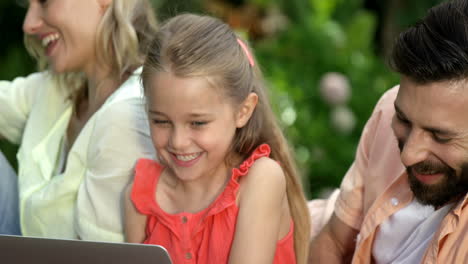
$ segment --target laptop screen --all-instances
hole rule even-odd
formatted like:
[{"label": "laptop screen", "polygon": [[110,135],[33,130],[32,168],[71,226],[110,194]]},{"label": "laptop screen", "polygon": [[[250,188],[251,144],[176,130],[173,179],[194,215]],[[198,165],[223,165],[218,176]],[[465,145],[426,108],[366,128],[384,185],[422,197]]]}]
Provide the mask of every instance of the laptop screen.
[{"label": "laptop screen", "polygon": [[70,264],[88,263],[93,264],[126,264],[130,263],[147,264],[172,264],[167,251],[163,247],[154,245],[119,243],[98,242],[88,241],[54,239],[1,235],[0,235],[0,259],[1,263],[10,264],[10,263],[19,264],[27,263],[46,264],[61,264],[65,263]]}]

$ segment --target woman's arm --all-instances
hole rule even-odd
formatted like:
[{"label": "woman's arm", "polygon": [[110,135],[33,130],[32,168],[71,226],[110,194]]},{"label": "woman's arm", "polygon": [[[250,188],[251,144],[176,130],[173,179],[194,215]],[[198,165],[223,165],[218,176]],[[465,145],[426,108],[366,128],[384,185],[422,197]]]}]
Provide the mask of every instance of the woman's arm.
[{"label": "woman's arm", "polygon": [[271,159],[267,158],[261,158],[255,162],[244,179],[241,179],[241,185],[239,201],[239,210],[233,244],[230,252],[229,263],[241,263],[245,264],[250,263],[260,264],[265,263],[271,264],[274,259],[276,249],[277,241],[289,232],[291,218],[289,215],[289,207],[287,206],[286,187],[286,181],[284,173],[278,163]]},{"label": "woman's arm", "polygon": [[[106,106],[106,110],[97,114],[88,148],[86,160],[86,171],[77,198],[75,216],[77,226],[75,228],[78,236],[85,240],[124,242],[124,225],[124,191],[133,178],[135,162],[141,158],[154,158],[154,148],[149,133],[148,124],[142,99],[133,98],[116,102],[110,106]],[[79,136],[76,143],[80,143]]]},{"label": "woman's arm", "polygon": [[124,204],[125,202],[124,221],[124,226],[125,242],[134,243],[141,243],[145,240],[146,236],[145,231],[146,226],[147,216],[144,215],[138,212],[131,199],[131,193],[133,185],[134,184],[130,184],[127,188],[125,192],[125,198]]},{"label": "woman's arm", "polygon": [[41,91],[46,91],[47,87],[54,84],[49,74],[44,72],[40,73],[35,73],[25,77],[19,77],[11,81],[0,81],[0,138],[18,144],[22,136],[23,130],[37,95]]}]

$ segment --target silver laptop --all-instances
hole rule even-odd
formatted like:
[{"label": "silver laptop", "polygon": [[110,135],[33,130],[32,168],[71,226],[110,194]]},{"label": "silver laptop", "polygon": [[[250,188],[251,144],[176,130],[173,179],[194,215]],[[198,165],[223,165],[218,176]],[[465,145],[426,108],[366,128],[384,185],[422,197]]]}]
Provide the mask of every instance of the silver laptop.
[{"label": "silver laptop", "polygon": [[97,242],[74,240],[69,240],[38,238],[16,236],[0,235],[0,262],[3,264],[21,264],[25,263],[46,264],[111,264],[131,264],[135,263],[140,264],[172,264],[167,251],[163,247],[155,245]]}]

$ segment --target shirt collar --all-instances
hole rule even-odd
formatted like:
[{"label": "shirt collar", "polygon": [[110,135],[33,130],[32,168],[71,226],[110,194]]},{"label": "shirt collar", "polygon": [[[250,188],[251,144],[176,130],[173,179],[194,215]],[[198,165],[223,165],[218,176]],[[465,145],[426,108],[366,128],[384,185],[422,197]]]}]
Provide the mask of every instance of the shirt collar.
[{"label": "shirt collar", "polygon": [[453,211],[454,214],[458,216],[461,216],[462,211],[466,206],[468,202],[468,193],[458,202]]}]

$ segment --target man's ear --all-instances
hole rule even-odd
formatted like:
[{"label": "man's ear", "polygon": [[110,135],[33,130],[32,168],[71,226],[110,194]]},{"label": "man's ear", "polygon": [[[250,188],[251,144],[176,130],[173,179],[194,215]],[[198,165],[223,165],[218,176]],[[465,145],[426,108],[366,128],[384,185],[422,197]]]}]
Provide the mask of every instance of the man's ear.
[{"label": "man's ear", "polygon": [[239,128],[245,126],[251,117],[254,110],[258,102],[258,95],[255,93],[250,93],[247,97],[242,103],[239,108],[236,117],[236,127]]}]

